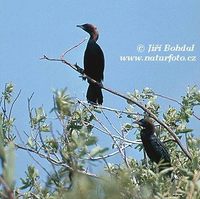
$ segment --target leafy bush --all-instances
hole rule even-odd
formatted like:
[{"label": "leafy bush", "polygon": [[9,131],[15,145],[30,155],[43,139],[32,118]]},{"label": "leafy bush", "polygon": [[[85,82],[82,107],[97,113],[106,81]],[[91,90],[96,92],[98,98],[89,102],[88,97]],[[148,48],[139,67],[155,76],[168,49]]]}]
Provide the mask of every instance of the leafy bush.
[{"label": "leafy bush", "polygon": [[[20,93],[14,98],[14,89],[13,85],[9,83],[5,87],[0,100],[1,111],[0,114],[0,156],[2,163],[2,174],[0,178],[2,198],[42,198],[46,199],[63,198],[76,198],[91,199],[95,198],[104,199],[143,199],[174,198],[200,199],[200,139],[195,137],[192,133],[192,129],[188,127],[191,120],[200,120],[194,111],[194,107],[199,107],[200,99],[200,90],[196,87],[192,87],[187,89],[186,95],[182,97],[182,102],[163,96],[156,94],[151,88],[145,88],[141,93],[137,90],[128,94],[129,100],[127,106],[122,110],[118,110],[110,107],[96,106],[92,106],[78,99],[74,99],[67,93],[66,89],[54,91],[54,106],[48,115],[43,107],[33,108],[31,106],[32,95],[28,100],[28,106],[27,117],[29,117],[30,131],[27,140],[23,140],[18,130],[14,125],[15,119],[12,115],[12,111],[16,101]],[[165,144],[169,151],[172,160],[174,180],[165,175],[167,171],[166,169],[159,173],[157,165],[149,161],[143,152],[143,148],[140,138],[140,128],[134,124],[135,120],[147,115],[131,102],[132,99],[142,104],[163,122],[170,127],[179,139],[184,142],[191,155],[192,159],[191,161],[178,146],[175,140],[171,138],[168,131],[162,125],[158,125],[156,132],[158,136]],[[25,178],[21,179],[21,184],[18,188],[14,183],[15,153],[15,149],[27,151],[29,156],[33,157],[33,164],[28,166]],[[172,103],[176,103],[176,108],[171,105],[165,111],[158,102],[158,98]],[[134,150],[139,150],[145,156],[138,161],[134,156]],[[46,173],[47,178],[43,179],[39,178],[40,175],[37,166]],[[39,163],[39,157],[45,159],[47,163],[45,166]],[[94,173],[90,168],[97,164],[102,170],[96,169]],[[102,140],[109,140],[111,145],[107,146]],[[19,137],[20,143],[16,143]],[[38,160],[34,157],[38,155]]]}]

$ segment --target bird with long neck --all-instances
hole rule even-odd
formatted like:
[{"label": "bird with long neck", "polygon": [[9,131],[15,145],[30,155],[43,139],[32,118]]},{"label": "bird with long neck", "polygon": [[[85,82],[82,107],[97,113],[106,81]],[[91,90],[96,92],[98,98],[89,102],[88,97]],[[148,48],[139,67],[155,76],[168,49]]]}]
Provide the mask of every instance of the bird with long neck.
[{"label": "bird with long neck", "polygon": [[[100,83],[101,83],[104,77],[103,75],[104,69],[104,64],[105,64],[103,51],[102,50],[98,44],[96,43],[98,39],[99,35],[97,29],[94,25],[90,24],[85,24],[81,25],[76,26],[81,28],[88,33],[89,33],[90,37],[84,54],[84,73],[90,77]],[[86,95],[88,102],[96,104],[102,104],[103,102],[103,97],[101,89],[98,85],[88,80],[89,86],[87,91],[87,95]]]},{"label": "bird with long neck", "polygon": [[[152,162],[156,162],[158,164],[159,168],[160,171],[167,168],[171,167],[171,161],[170,156],[165,146],[164,145],[154,133],[155,133],[155,127],[152,121],[148,118],[145,118],[135,122],[142,127],[142,129],[140,133],[142,142],[144,147],[144,149],[148,156]],[[171,172],[168,173],[171,175]]]}]

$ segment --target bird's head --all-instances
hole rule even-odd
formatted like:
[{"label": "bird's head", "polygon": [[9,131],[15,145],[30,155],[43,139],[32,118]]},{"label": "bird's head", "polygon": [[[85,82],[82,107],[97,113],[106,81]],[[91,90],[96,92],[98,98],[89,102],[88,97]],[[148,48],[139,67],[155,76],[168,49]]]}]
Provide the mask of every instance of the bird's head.
[{"label": "bird's head", "polygon": [[140,120],[135,122],[136,123],[140,126],[144,128],[145,129],[152,130],[150,131],[154,132],[155,128],[152,120],[148,118],[144,118]]},{"label": "bird's head", "polygon": [[90,24],[84,24],[82,25],[78,25],[76,26],[82,29],[88,33],[89,33],[92,38],[95,38],[96,41],[98,38],[99,33],[98,33],[97,29],[94,25]]}]

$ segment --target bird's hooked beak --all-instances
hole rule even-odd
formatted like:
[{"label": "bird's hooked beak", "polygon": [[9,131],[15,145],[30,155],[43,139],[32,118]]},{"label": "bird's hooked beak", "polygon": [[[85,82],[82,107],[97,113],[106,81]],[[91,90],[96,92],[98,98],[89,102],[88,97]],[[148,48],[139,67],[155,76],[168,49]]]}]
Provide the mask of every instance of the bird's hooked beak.
[{"label": "bird's hooked beak", "polygon": [[137,120],[132,123],[134,123],[140,125],[141,123],[141,122]]},{"label": "bird's hooked beak", "polygon": [[78,27],[84,30],[84,26],[82,25],[78,25],[75,27]]},{"label": "bird's hooked beak", "polygon": [[138,126],[143,126],[144,124],[143,125],[143,120],[137,120],[132,123],[134,123],[140,125]]}]

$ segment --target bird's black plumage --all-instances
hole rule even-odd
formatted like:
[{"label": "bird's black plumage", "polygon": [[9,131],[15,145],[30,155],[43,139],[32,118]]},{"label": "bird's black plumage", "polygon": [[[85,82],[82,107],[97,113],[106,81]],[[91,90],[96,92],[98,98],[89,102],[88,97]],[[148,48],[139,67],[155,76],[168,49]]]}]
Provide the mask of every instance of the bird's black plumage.
[{"label": "bird's black plumage", "polygon": [[139,125],[143,127],[140,134],[143,145],[146,152],[151,161],[156,162],[158,165],[159,163],[159,170],[162,170],[166,168],[171,167],[171,161],[170,156],[167,150],[164,145],[154,133],[155,131],[155,127],[151,120],[148,118],[144,118],[137,122]]},{"label": "bird's black plumage", "polygon": [[[84,73],[93,79],[100,83],[103,79],[104,65],[104,55],[102,50],[98,44],[96,43],[98,39],[99,35],[97,28],[93,25],[89,24],[86,24],[82,25],[77,25],[91,35],[87,45],[84,56]],[[87,98],[88,102],[102,104],[103,102],[103,97],[101,89],[98,85],[95,84],[90,81],[88,81],[89,85],[87,92]]]}]

